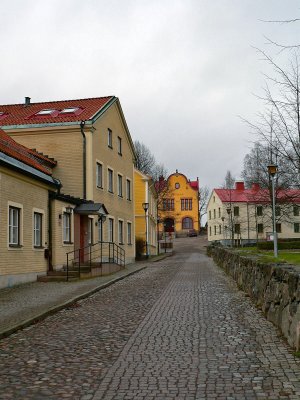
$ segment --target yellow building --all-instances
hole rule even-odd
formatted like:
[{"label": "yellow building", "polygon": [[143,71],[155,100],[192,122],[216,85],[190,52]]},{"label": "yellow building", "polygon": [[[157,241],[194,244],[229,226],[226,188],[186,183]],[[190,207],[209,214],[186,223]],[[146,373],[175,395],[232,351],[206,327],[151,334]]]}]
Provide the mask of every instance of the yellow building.
[{"label": "yellow building", "polygon": [[[135,260],[133,187],[135,154],[133,143],[123,114],[119,99],[113,96],[86,99],[33,103],[26,97],[24,104],[0,105],[0,123],[4,131],[17,142],[29,148],[34,148],[56,160],[55,175],[63,184],[59,197],[60,204],[52,204],[52,217],[53,249],[50,254],[53,268],[61,268],[66,262],[66,253],[84,248],[99,241],[111,243],[125,251],[125,263]],[[100,219],[102,215],[106,218]]]},{"label": "yellow building", "polygon": [[176,170],[176,172],[170,175],[166,181],[162,180],[157,182],[159,197],[158,215],[160,222],[159,231],[163,232],[173,233],[177,236],[185,236],[194,229],[198,233],[200,228],[199,221],[199,180],[193,181],[189,180],[184,174],[180,173]]},{"label": "yellow building", "polygon": [[135,210],[135,232],[136,238],[141,238],[146,241],[147,245],[145,249],[145,254],[151,256],[157,254],[157,194],[151,177],[135,169],[134,176]]}]

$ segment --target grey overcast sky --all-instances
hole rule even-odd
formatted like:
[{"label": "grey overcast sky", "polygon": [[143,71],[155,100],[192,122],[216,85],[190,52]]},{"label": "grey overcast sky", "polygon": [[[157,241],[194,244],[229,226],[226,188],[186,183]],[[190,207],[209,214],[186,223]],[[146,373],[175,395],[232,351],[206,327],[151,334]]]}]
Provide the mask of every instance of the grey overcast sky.
[{"label": "grey overcast sky", "polygon": [[[290,24],[265,23],[261,20],[279,20],[300,17],[300,2],[294,0],[73,0],[0,0],[0,37],[2,52],[0,68],[0,104],[19,103],[28,95],[33,102],[114,95],[119,97],[133,140],[140,140],[150,148],[157,160],[164,163],[170,173],[176,169],[193,179],[199,177],[201,186],[207,185],[211,188],[221,185],[228,168],[236,177],[240,174],[243,158],[249,148],[251,139],[248,128],[239,120],[238,115],[252,120],[262,105],[252,93],[260,93],[264,82],[262,72],[268,68],[254,48],[258,47],[277,57],[276,51],[267,43],[265,36],[281,43],[291,44],[300,43],[300,23]],[[280,55],[283,63],[289,58],[289,52]]]}]

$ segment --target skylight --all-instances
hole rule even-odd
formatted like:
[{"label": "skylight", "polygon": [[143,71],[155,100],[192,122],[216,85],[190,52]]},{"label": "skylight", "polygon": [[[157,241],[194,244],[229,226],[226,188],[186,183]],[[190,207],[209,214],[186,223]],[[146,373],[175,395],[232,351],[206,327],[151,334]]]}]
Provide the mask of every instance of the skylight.
[{"label": "skylight", "polygon": [[70,108],[66,108],[60,111],[60,114],[69,113],[74,113],[80,108],[76,107],[68,107]]},{"label": "skylight", "polygon": [[36,115],[50,115],[56,111],[57,110],[51,109],[46,109],[42,110],[36,113]]}]

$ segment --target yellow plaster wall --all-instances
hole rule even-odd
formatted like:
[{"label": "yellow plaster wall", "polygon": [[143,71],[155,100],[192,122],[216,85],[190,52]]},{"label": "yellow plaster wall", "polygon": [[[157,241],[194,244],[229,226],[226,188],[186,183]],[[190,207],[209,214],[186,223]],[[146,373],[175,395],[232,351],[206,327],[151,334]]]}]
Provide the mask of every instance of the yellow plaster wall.
[{"label": "yellow plaster wall", "polygon": [[[193,219],[193,228],[199,232],[199,213],[198,192],[191,187],[187,179],[184,175],[179,173],[171,174],[168,179],[169,185],[169,190],[166,197],[170,199],[174,198],[174,211],[160,211],[160,219],[171,218],[175,219],[175,231],[178,233],[183,233],[182,226],[182,218],[189,217]],[[181,199],[187,199],[192,198],[192,210],[181,210]],[[176,183],[180,185],[179,189],[174,188]],[[160,224],[160,231],[163,231],[163,226],[164,225]],[[162,210],[162,203],[160,207]]]},{"label": "yellow plaster wall", "polygon": [[[47,261],[44,257],[44,249],[35,249],[33,246],[33,218],[34,208],[44,212],[43,221],[43,232],[44,246],[47,247],[48,243],[48,187],[32,179],[0,166],[0,270],[0,276],[11,276],[12,283],[17,283],[14,275],[25,274],[32,274],[33,279],[36,278],[37,274],[46,273],[47,269]],[[9,202],[14,203],[21,206],[21,248],[13,248],[8,246],[8,212]]]}]

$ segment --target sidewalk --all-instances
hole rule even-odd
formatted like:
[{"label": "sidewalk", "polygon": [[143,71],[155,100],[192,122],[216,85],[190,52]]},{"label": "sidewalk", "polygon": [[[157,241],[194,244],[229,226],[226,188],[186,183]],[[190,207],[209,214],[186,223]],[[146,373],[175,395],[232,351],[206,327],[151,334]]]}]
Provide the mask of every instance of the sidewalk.
[{"label": "sidewalk", "polygon": [[164,254],[147,261],[139,262],[127,265],[124,269],[112,275],[70,282],[35,282],[24,284],[10,288],[5,288],[0,290],[0,339],[9,335],[20,329],[24,328],[39,320],[43,319],[49,315],[58,311],[63,308],[100,290],[145,268],[155,262],[162,260],[172,254]]}]

